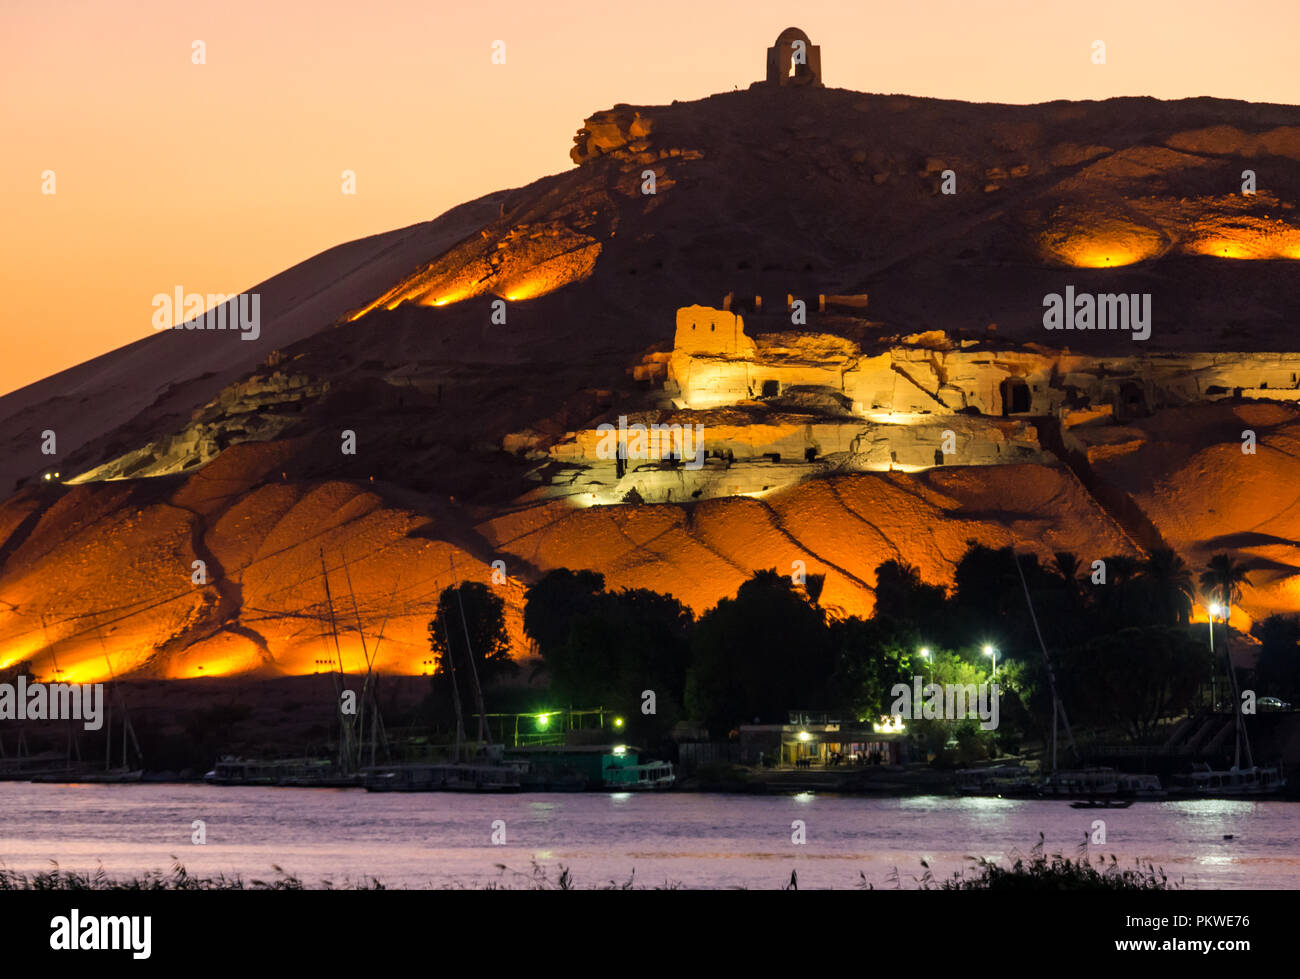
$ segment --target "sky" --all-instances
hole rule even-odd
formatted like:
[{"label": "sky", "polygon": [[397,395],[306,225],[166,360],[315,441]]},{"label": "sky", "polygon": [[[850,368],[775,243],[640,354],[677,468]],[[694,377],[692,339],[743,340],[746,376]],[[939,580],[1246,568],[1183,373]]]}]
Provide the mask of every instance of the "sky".
[{"label": "sky", "polygon": [[[584,118],[615,103],[662,104],[745,87],[764,76],[765,50],[785,26],[800,26],[821,49],[824,82],[831,87],[969,100],[1019,103],[1141,95],[1170,99],[1204,95],[1300,105],[1295,39],[1300,36],[1299,0],[1099,0],[933,0],[921,3],[658,0],[652,3],[490,0],[455,5],[437,0],[309,0],[118,0],[114,3],[5,0],[0,5],[0,341],[0,395],[150,334],[156,293],[237,293],[335,244],[427,220],[465,201],[572,167],[567,153]],[[344,170],[354,171],[356,194],[342,193]],[[1092,63],[1096,40],[1105,41],[1105,64]],[[496,41],[504,42],[504,64],[492,63]]]}]

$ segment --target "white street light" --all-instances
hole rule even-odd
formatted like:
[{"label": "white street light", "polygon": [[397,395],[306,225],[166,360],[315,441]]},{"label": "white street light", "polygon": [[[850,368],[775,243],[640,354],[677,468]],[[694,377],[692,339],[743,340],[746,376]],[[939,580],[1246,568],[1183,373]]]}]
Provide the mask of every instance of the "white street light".
[{"label": "white street light", "polygon": [[996,660],[997,650],[991,645],[985,645],[983,648],[984,655],[992,657],[992,669],[991,676],[994,680],[996,677]]},{"label": "white street light", "polygon": [[[1213,603],[1208,606],[1209,618],[1209,629],[1210,651],[1213,658],[1214,650],[1214,626],[1216,618],[1226,611],[1219,603]],[[1212,710],[1217,710],[1217,667],[1212,674]]]}]

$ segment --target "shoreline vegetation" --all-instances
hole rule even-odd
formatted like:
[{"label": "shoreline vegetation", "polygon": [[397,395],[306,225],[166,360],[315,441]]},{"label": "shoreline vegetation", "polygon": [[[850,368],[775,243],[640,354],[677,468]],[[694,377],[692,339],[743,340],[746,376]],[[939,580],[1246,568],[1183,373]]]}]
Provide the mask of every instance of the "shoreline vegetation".
[{"label": "shoreline vegetation", "polygon": [[[503,598],[478,581],[444,588],[429,626],[430,676],[385,678],[383,699],[369,674],[324,673],[239,685],[208,676],[216,690],[188,688],[183,703],[167,680],[116,689],[124,731],[121,769],[109,773],[113,727],[82,745],[57,724],[19,733],[21,759],[0,759],[6,780],[42,764],[41,781],[84,774],[88,781],[184,781],[229,758],[269,763],[309,760],[312,772],[292,774],[286,781],[339,787],[362,780],[368,734],[370,764],[437,763],[486,746],[632,744],[646,757],[675,765],[681,789],[727,793],[821,791],[895,796],[953,790],[959,772],[992,764],[1024,767],[1028,779],[1059,759],[1068,770],[1100,767],[1167,780],[1240,763],[1241,750],[1277,767],[1269,794],[1282,787],[1281,764],[1291,761],[1300,695],[1300,621],[1275,617],[1257,626],[1260,654],[1253,670],[1234,664],[1226,621],[1247,572],[1228,553],[1213,556],[1198,581],[1224,621],[1218,657],[1212,652],[1215,630],[1192,623],[1194,574],[1173,552],[1106,556],[1090,574],[1076,555],[1061,551],[1045,564],[1037,556],[971,542],[953,571],[953,585],[927,583],[915,566],[893,559],[876,566],[876,602],[868,619],[820,605],[825,576],[759,570],[713,608],[698,615],[672,596],[643,589],[610,590],[599,572],[553,568],[524,591],[523,629],[536,655],[513,660]],[[998,712],[991,725],[967,703],[904,705],[895,690],[984,688],[996,679]],[[1236,690],[1260,691],[1259,716],[1232,708]],[[463,669],[474,681],[474,705],[464,709],[453,677]],[[827,725],[790,741],[788,725],[817,716]],[[362,699],[346,713],[339,704],[342,687]],[[867,744],[878,761],[885,741],[888,765],[865,766]],[[83,758],[106,759],[103,776],[93,774]],[[548,704],[599,705],[565,713]],[[26,660],[0,675],[30,673]],[[791,712],[791,704],[818,705],[818,711]],[[128,763],[127,734],[135,741],[135,758]]]},{"label": "shoreline vegetation", "polygon": [[[83,892],[88,891],[294,891],[317,890],[371,891],[396,890],[516,890],[539,891],[603,890],[693,890],[681,881],[638,884],[634,867],[625,880],[580,882],[568,866],[549,868],[533,860],[530,871],[518,871],[497,863],[498,879],[475,885],[453,884],[435,888],[391,888],[375,876],[337,882],[327,879],[313,886],[273,863],[274,878],[267,879],[221,874],[209,877],[191,875],[176,857],[169,873],[155,870],[123,878],[110,877],[101,867],[91,873],[63,870],[55,863],[51,870],[28,874],[0,865],[0,892],[23,891]],[[954,871],[950,877],[936,878],[926,860],[920,860],[922,874],[902,874],[897,867],[884,880],[894,890],[995,891],[1102,891],[1141,892],[1180,889],[1186,881],[1171,882],[1163,869],[1136,859],[1134,869],[1121,868],[1115,855],[1090,857],[1085,843],[1074,858],[1046,851],[1043,833],[1027,855],[1013,852],[1004,864],[982,857],[968,857],[971,866]],[[797,868],[786,882],[767,889],[799,890]],[[856,890],[877,890],[860,870]],[[728,887],[732,890],[751,890],[747,887]]]}]

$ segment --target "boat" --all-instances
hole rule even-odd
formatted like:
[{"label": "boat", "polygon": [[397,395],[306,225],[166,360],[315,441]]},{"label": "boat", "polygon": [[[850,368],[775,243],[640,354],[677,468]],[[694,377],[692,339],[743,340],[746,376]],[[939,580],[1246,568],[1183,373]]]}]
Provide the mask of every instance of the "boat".
[{"label": "boat", "polygon": [[1248,797],[1278,795],[1282,792],[1287,783],[1280,766],[1239,768],[1235,766],[1226,770],[1216,770],[1202,762],[1186,774],[1176,776],[1174,794],[1186,797]]},{"label": "boat", "polygon": [[621,791],[649,791],[664,790],[672,787],[676,780],[671,763],[658,761],[625,765],[613,764],[606,766],[604,774],[604,784],[606,788]]},{"label": "boat", "polygon": [[1119,795],[1120,785],[1118,773],[1109,768],[1091,768],[1078,770],[1064,770],[1052,773],[1041,781],[1038,788],[1038,793],[1041,797],[1092,800]]},{"label": "boat", "polygon": [[525,791],[546,792],[581,792],[587,789],[587,779],[579,772],[530,771],[521,774],[521,789]]},{"label": "boat", "polygon": [[458,675],[465,668],[456,666],[446,622],[442,622],[444,642],[448,657],[447,668],[456,720],[454,755],[452,761],[409,762],[380,766],[373,765],[363,770],[361,783],[368,792],[432,792],[436,791],[498,793],[521,791],[529,769],[527,761],[505,760],[503,746],[492,743],[482,691],[473,657],[463,600],[458,585],[456,595],[464,634],[471,686],[478,711],[478,737],[470,759],[461,761],[462,749],[467,749]]},{"label": "boat", "polygon": [[1168,795],[1158,776],[1149,774],[1118,773],[1119,796],[1126,798],[1140,800],[1161,799]]},{"label": "boat", "polygon": [[29,782],[41,784],[92,784],[97,783],[108,784],[133,783],[143,781],[143,769],[117,769],[100,771],[93,770],[38,774],[31,777]]},{"label": "boat", "polygon": [[495,793],[519,792],[522,788],[521,771],[519,766],[510,763],[492,764],[479,764],[468,762],[446,763],[407,763],[368,769],[363,772],[363,787],[370,792],[432,792],[437,791]]},{"label": "boat", "polygon": [[1082,798],[1084,799],[1070,803],[1070,809],[1126,809],[1135,802],[1130,798]]},{"label": "boat", "polygon": [[1008,765],[958,770],[956,774],[957,780],[955,791],[961,795],[994,796],[1014,796],[1031,794],[1036,786],[1028,770],[1020,766]]},{"label": "boat", "polygon": [[23,742],[19,740],[20,754],[16,757],[0,757],[0,781],[33,781],[35,777],[58,776],[71,776],[84,770],[85,766],[79,762],[75,763],[62,752],[48,751],[35,754],[22,754]]},{"label": "boat", "polygon": [[[1279,795],[1285,788],[1287,783],[1281,766],[1256,766],[1241,709],[1233,710],[1235,735],[1234,762],[1228,770],[1216,770],[1206,763],[1195,764],[1189,772],[1176,777],[1175,791],[1178,795],[1193,797],[1253,797]],[[1225,641],[1225,656],[1233,703],[1240,704],[1241,696],[1228,645]],[[1213,618],[1210,635],[1213,650]],[[1243,748],[1247,766],[1242,767]]]},{"label": "boat", "polygon": [[344,772],[328,759],[308,758],[267,760],[261,759],[245,759],[226,755],[216,762],[213,769],[204,775],[204,781],[212,785],[237,786],[351,787],[361,785],[361,774]]},{"label": "boat", "polygon": [[[25,780],[38,784],[121,784],[142,782],[144,773],[142,753],[131,722],[125,699],[116,677],[101,634],[100,643],[109,670],[110,680],[107,718],[105,728],[105,761],[102,769],[80,760],[79,740],[70,737],[68,751],[62,763],[33,769],[33,764],[37,759],[30,756],[14,759],[12,767],[7,766],[0,778]],[[113,767],[114,728],[113,709],[115,700],[121,713],[121,765]],[[75,746],[77,757],[75,762],[72,756]]]}]

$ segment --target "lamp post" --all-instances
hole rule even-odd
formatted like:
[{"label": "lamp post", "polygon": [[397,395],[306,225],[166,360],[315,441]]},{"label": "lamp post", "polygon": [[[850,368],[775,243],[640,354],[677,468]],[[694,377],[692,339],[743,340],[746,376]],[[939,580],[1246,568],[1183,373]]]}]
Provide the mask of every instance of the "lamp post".
[{"label": "lamp post", "polygon": [[926,660],[931,669],[931,673],[930,682],[933,682],[933,665],[931,659],[931,654],[928,647],[925,647],[919,650],[919,654]]},{"label": "lamp post", "polygon": [[[1222,611],[1221,606],[1216,603],[1211,603],[1208,608],[1209,614],[1209,645],[1213,664],[1214,646],[1214,628],[1215,617]],[[1217,664],[1212,669],[1212,711],[1217,711]]]},{"label": "lamp post", "polygon": [[991,679],[996,679],[996,658],[997,652],[996,648],[991,645],[985,645],[983,648],[984,655],[992,657],[992,664]]}]

